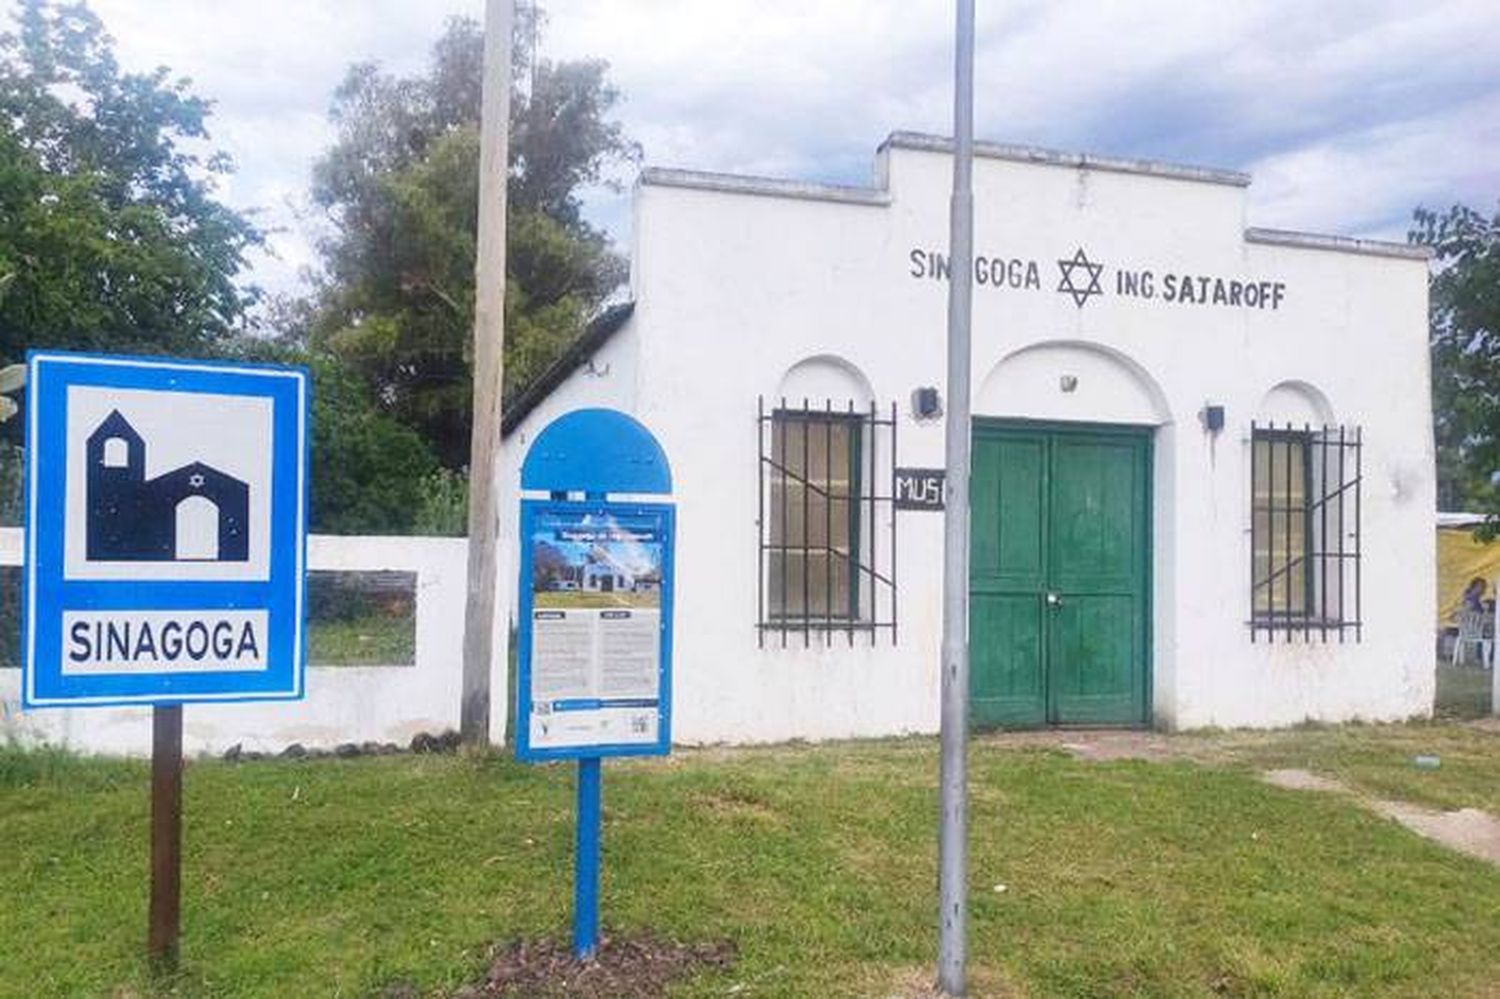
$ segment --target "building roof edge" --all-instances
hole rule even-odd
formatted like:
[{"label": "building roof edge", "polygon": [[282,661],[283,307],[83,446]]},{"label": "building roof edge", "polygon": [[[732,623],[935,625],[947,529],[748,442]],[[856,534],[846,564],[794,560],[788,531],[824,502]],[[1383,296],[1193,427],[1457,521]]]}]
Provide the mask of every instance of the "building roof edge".
[{"label": "building roof edge", "polygon": [[639,184],[646,186],[663,186],[762,196],[783,197],[882,207],[891,204],[889,192],[880,188],[841,185],[672,168],[646,167],[640,173]]},{"label": "building roof edge", "polygon": [[567,348],[562,355],[520,391],[510,404],[503,408],[501,423],[501,439],[507,438],[534,409],[538,406],[578,368],[623,328],[634,311],[635,302],[629,301],[605,309],[588,324],[585,329]]},{"label": "building roof edge", "polygon": [[1264,228],[1250,227],[1244,231],[1245,241],[1252,243],[1427,261],[1433,256],[1433,249],[1427,246],[1343,236]]},{"label": "building roof edge", "polygon": [[[1246,188],[1251,182],[1251,176],[1245,172],[1147,159],[1106,156],[1058,150],[1043,147],[983,141],[975,141],[974,154],[978,157],[1019,162],[1150,176]],[[953,139],[943,136],[907,131],[896,131],[891,133],[879,148],[895,148],[951,154],[954,146]]]}]

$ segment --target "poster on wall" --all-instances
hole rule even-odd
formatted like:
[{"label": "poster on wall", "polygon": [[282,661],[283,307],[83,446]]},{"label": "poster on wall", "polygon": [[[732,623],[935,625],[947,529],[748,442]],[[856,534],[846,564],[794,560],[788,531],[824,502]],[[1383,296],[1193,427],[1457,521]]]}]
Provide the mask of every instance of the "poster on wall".
[{"label": "poster on wall", "polygon": [[522,759],[665,753],[669,744],[671,564],[671,508],[657,505],[596,503],[528,503],[523,506],[522,600],[517,747]]}]

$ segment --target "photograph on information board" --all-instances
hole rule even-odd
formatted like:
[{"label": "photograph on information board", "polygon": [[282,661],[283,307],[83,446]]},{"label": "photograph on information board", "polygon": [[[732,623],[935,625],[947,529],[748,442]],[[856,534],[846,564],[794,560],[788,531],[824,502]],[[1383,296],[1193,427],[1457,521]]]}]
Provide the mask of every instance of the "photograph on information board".
[{"label": "photograph on information board", "polygon": [[533,534],[532,584],[535,608],[603,609],[616,608],[660,608],[662,545],[653,521],[630,522],[608,515],[585,515],[573,523],[546,522]]}]

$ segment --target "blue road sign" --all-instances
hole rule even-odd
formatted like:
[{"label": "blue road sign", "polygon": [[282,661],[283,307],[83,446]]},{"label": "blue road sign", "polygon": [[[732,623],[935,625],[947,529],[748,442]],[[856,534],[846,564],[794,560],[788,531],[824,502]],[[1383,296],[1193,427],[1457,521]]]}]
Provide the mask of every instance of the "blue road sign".
[{"label": "blue road sign", "polygon": [[23,632],[23,703],[26,708],[294,699],[303,697],[309,393],[307,372],[296,368],[41,352],[28,355],[26,539]]}]

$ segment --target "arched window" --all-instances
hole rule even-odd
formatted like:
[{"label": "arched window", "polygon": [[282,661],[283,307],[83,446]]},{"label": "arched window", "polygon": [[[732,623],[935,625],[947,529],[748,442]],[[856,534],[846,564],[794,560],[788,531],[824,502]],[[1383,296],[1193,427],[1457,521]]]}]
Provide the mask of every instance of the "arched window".
[{"label": "arched window", "polygon": [[803,360],[786,371],[768,408],[765,397],[760,400],[760,626],[762,644],[768,631],[778,633],[784,646],[790,633],[801,632],[803,645],[810,645],[815,632],[826,645],[834,632],[889,628],[895,637],[894,579],[889,575],[895,549],[890,491],[894,465],[895,409],[884,412],[874,401],[869,382],[856,366],[841,358],[823,355]]},{"label": "arched window", "polygon": [[1362,438],[1361,428],[1335,425],[1331,407],[1321,391],[1304,382],[1287,381],[1274,386],[1263,399],[1251,427],[1250,450],[1252,591],[1251,638],[1262,632],[1273,641],[1280,630],[1288,640],[1299,634],[1305,639],[1315,634],[1326,642],[1330,633],[1342,641],[1350,630],[1357,641],[1361,634],[1359,582],[1361,545],[1360,503]]},{"label": "arched window", "polygon": [[102,461],[103,467],[110,468],[123,468],[128,467],[128,443],[125,439],[118,437],[112,437],[105,440],[103,448]]}]

